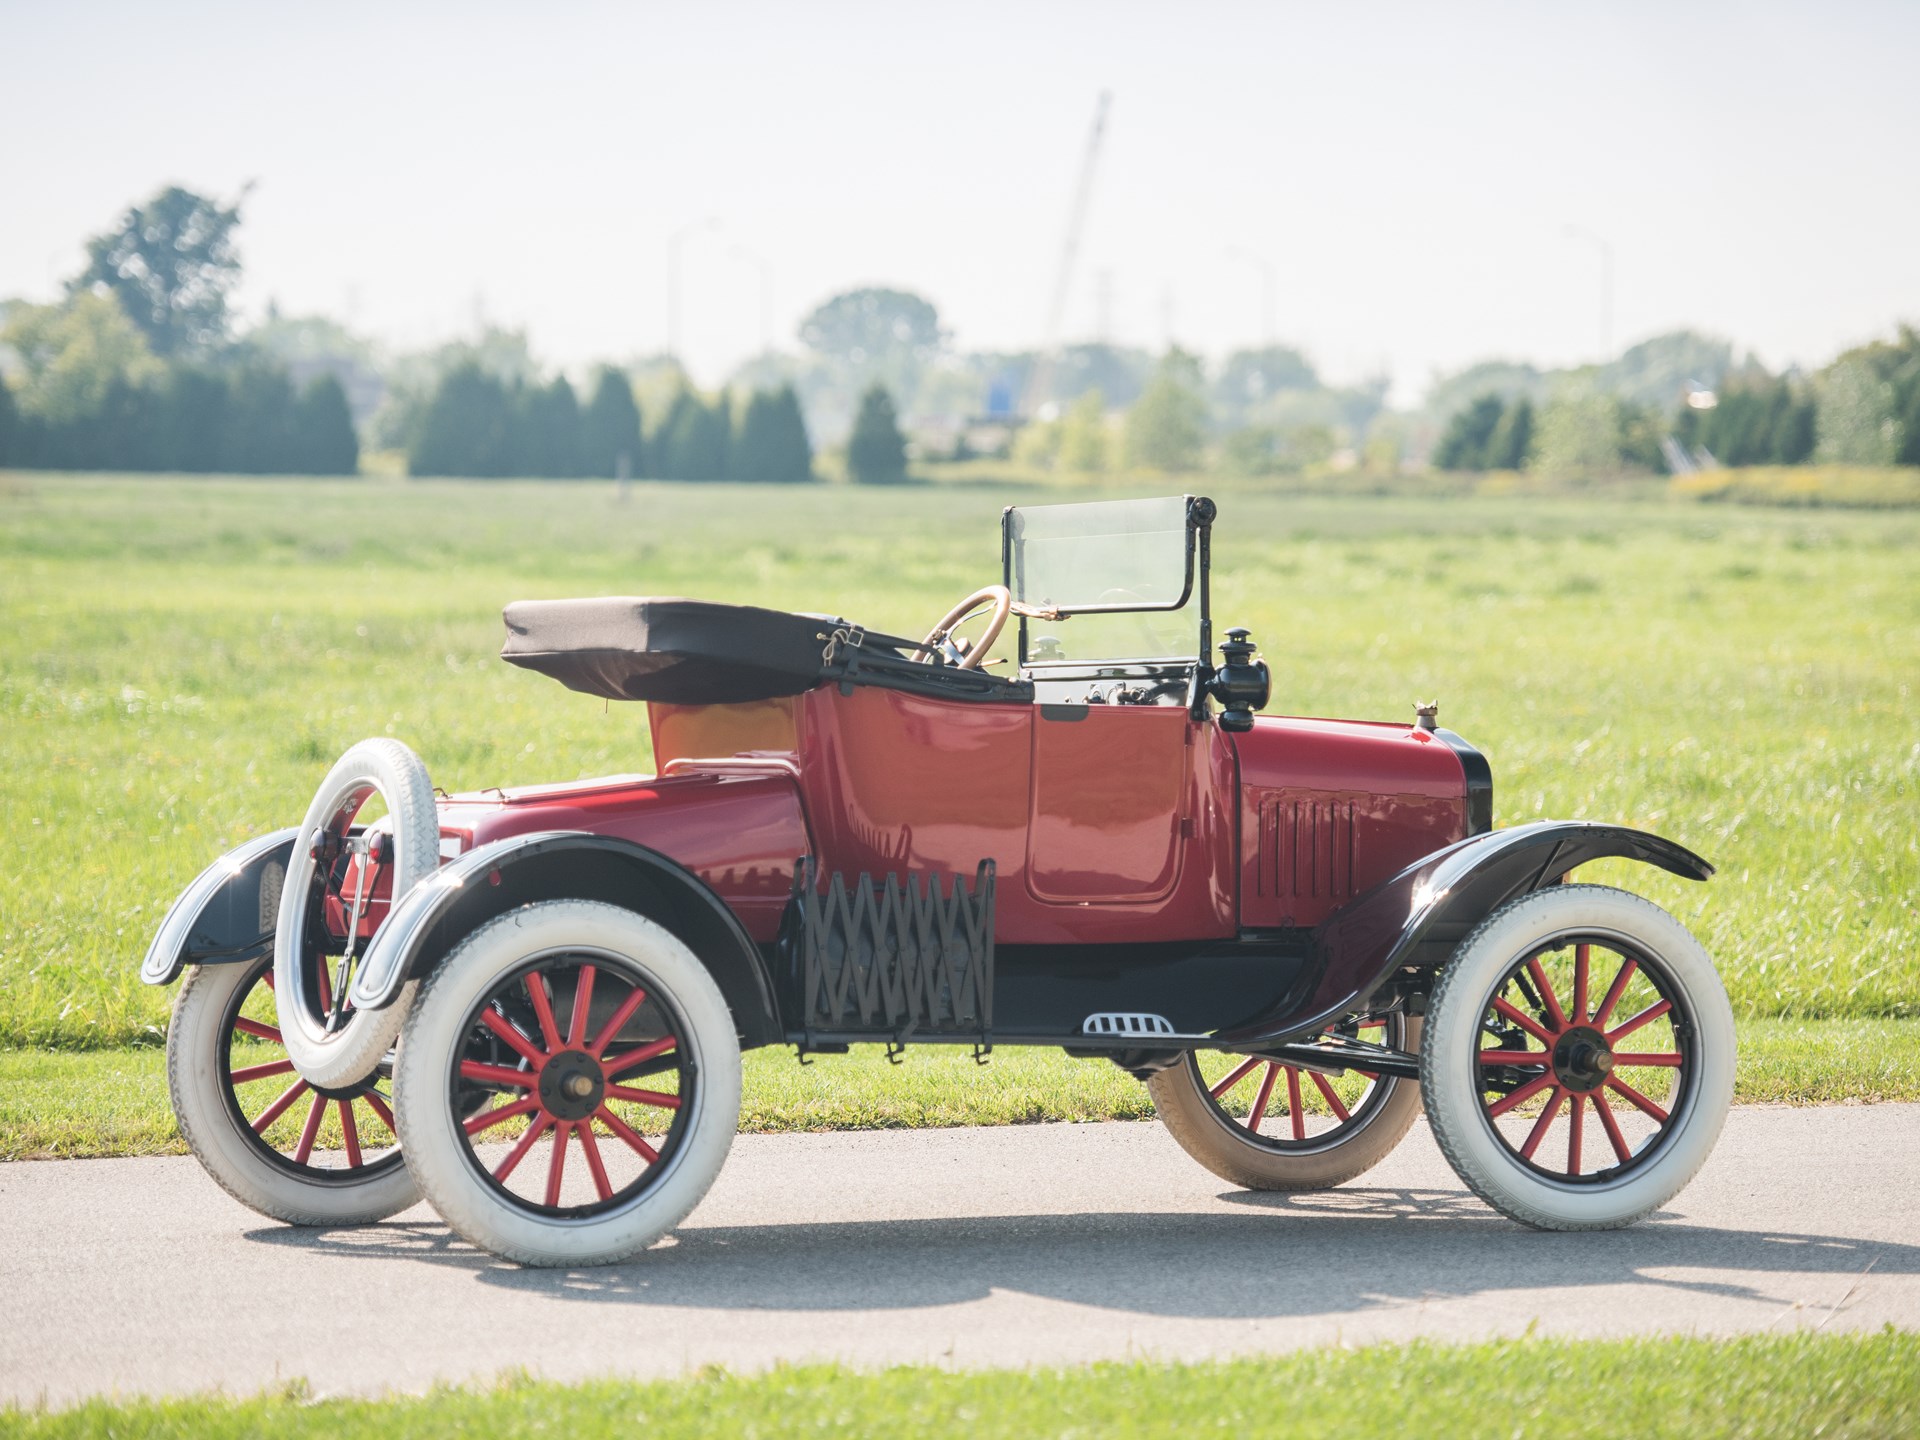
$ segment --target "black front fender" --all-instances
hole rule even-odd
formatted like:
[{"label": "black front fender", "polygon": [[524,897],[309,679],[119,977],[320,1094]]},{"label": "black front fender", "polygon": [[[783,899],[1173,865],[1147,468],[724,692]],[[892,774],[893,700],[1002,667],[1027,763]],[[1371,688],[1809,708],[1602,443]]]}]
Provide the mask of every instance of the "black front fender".
[{"label": "black front fender", "polygon": [[1349,903],[1315,929],[1313,974],[1317,977],[1303,1001],[1217,1037],[1231,1048],[1251,1049],[1310,1034],[1360,1007],[1383,981],[1403,967],[1442,965],[1477,923],[1513,898],[1558,882],[1579,865],[1612,856],[1639,860],[1688,879],[1704,881],[1715,872],[1711,863],[1670,840],[1626,827],[1589,822],[1551,821],[1518,826],[1468,838],[1422,859]]}]

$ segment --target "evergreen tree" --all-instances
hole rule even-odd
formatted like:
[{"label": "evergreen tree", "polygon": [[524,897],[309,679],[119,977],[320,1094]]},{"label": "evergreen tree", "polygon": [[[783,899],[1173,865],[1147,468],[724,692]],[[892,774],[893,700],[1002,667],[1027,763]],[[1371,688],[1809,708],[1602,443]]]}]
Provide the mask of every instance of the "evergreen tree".
[{"label": "evergreen tree", "polygon": [[457,476],[484,477],[503,475],[508,461],[511,400],[503,383],[470,361],[449,371],[434,390],[409,453],[408,472],[418,476]]},{"label": "evergreen tree", "polygon": [[655,438],[653,470],[661,479],[703,481],[723,479],[727,473],[727,443],[731,420],[730,404],[724,395],[716,406],[707,406],[696,393],[684,388],[677,393]]},{"label": "evergreen tree", "polygon": [[0,376],[0,469],[13,466],[18,448],[17,439],[20,427],[18,410],[11,389],[4,376]]},{"label": "evergreen tree", "polygon": [[1488,393],[1480,395],[1452,417],[1433,453],[1432,462],[1435,468],[1450,471],[1480,471],[1488,468],[1488,445],[1506,410],[1498,394]]},{"label": "evergreen tree", "polygon": [[[1802,465],[1811,460],[1816,443],[1815,406],[1812,396],[1802,391],[1798,394],[1782,380],[1783,403],[1776,409],[1771,435],[1770,455],[1771,463],[1782,465]],[[1910,463],[1920,463],[1918,456]]]},{"label": "evergreen tree", "polygon": [[801,482],[812,480],[812,454],[797,396],[789,385],[777,391],[755,390],[748,400],[730,452],[730,478],[747,481],[778,483]]},{"label": "evergreen tree", "polygon": [[863,396],[847,448],[847,468],[849,477],[857,484],[898,484],[907,479],[906,442],[898,424],[893,402],[885,387],[875,383]]},{"label": "evergreen tree", "polygon": [[219,374],[192,366],[174,365],[156,390],[153,469],[184,473],[211,473],[220,468],[229,394],[227,383]]},{"label": "evergreen tree", "polygon": [[1505,409],[1487,440],[1484,458],[1486,469],[1519,471],[1526,463],[1531,445],[1533,426],[1533,406],[1523,395]]},{"label": "evergreen tree", "polygon": [[116,377],[109,385],[99,410],[81,430],[88,445],[80,463],[86,468],[140,471],[154,470],[155,391],[134,384],[123,377]]},{"label": "evergreen tree", "polygon": [[626,476],[641,473],[641,415],[626,374],[607,365],[599,370],[592,396],[582,415],[582,474],[600,478],[614,478],[622,473],[621,461],[624,456]]},{"label": "evergreen tree", "polygon": [[763,482],[773,479],[772,469],[776,458],[772,450],[773,397],[771,392],[756,389],[750,396],[742,414],[739,428],[730,450],[730,479],[752,482]]},{"label": "evergreen tree", "polygon": [[724,479],[730,474],[734,424],[731,392],[723,391],[711,409],[708,427],[709,462],[713,479]]},{"label": "evergreen tree", "polygon": [[295,422],[296,400],[285,371],[250,365],[233,373],[222,436],[219,468],[225,472],[262,475],[294,473],[301,469]]},{"label": "evergreen tree", "polygon": [[806,483],[814,480],[812,447],[803,411],[795,389],[789,383],[776,392],[775,431],[779,441],[777,448],[782,460],[773,479],[785,483]]},{"label": "evergreen tree", "polygon": [[332,373],[322,372],[298,399],[294,422],[294,440],[300,472],[319,475],[352,475],[358,472],[359,446],[345,392],[338,379]]},{"label": "evergreen tree", "polygon": [[561,376],[548,385],[517,387],[512,397],[508,473],[537,478],[568,478],[581,473],[581,418],[577,400],[569,382]]}]

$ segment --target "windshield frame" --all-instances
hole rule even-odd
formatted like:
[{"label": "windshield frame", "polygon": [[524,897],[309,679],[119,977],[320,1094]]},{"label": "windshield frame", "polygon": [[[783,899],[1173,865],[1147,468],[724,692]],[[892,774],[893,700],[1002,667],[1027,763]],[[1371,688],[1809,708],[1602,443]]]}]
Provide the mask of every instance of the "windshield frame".
[{"label": "windshield frame", "polygon": [[[1188,494],[1179,497],[1184,503],[1185,531],[1184,583],[1179,599],[1171,603],[1099,604],[1057,608],[1061,619],[1077,615],[1121,613],[1169,613],[1185,608],[1199,592],[1198,657],[1162,656],[1043,660],[1032,659],[1029,652],[1029,615],[1018,612],[1017,666],[1021,673],[1044,672],[1060,678],[1116,674],[1139,667],[1158,673],[1198,663],[1204,667],[1212,650],[1210,606],[1210,531],[1218,510],[1211,498]],[[1041,507],[1005,506],[1001,523],[1003,584],[1013,591],[1013,517],[1015,510]],[[1097,504],[1110,502],[1091,501],[1066,503]]]}]

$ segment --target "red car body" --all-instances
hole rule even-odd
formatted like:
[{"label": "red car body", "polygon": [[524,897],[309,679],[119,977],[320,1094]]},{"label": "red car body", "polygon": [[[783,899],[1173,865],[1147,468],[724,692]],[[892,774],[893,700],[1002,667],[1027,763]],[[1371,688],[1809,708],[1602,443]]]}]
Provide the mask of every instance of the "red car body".
[{"label": "red car body", "polygon": [[959,704],[889,690],[824,686],[797,697],[725,706],[652,705],[651,726],[658,774],[459,795],[441,804],[442,833],[467,848],[535,831],[587,831],[669,854],[721,897],[757,943],[776,940],[800,855],[815,856],[828,871],[965,874],[991,856],[1000,879],[994,940],[1001,945],[1161,943],[1233,938],[1244,929],[1311,928],[1364,890],[1468,833],[1467,781],[1460,756],[1432,732],[1408,725],[1261,717],[1247,733],[1231,735],[1174,707]]}]

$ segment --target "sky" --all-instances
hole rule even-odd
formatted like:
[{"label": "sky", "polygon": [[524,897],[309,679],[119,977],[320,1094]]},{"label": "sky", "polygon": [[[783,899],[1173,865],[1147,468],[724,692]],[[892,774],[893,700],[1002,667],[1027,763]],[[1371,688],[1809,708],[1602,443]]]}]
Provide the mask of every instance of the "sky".
[{"label": "sky", "polygon": [[800,317],[833,292],[869,283],[911,288],[934,301],[957,346],[1014,349],[1041,345],[1098,96],[1113,97],[1059,336],[1222,354],[1273,338],[1300,346],[1336,382],[1387,372],[1404,403],[1440,373],[1495,356],[1569,365],[1678,326],[1723,335],[1771,365],[1815,365],[1920,313],[1920,8],[1910,0],[1765,3],[1124,4],[586,3],[121,4],[0,0],[0,296],[50,299],[80,266],[83,240],[167,182],[244,201],[242,309],[330,313],[397,350],[470,334],[479,321],[526,328],[545,363],[572,368],[667,347],[673,250],[678,250],[680,349],[696,379],[711,384],[768,342],[791,349]]}]

